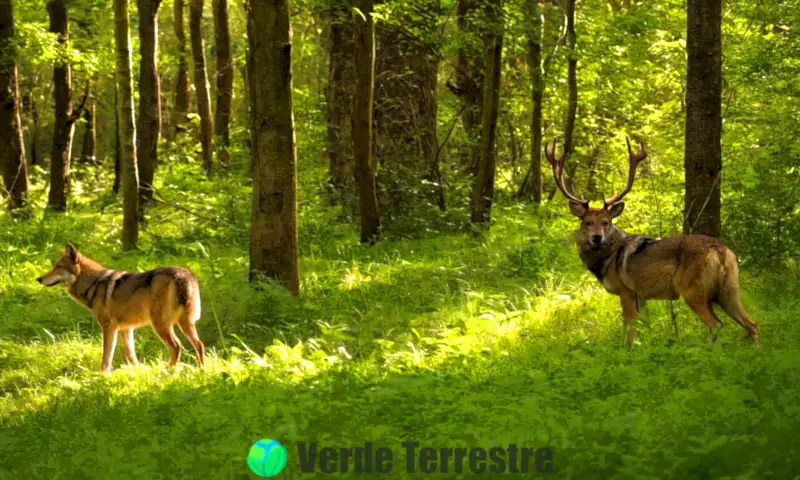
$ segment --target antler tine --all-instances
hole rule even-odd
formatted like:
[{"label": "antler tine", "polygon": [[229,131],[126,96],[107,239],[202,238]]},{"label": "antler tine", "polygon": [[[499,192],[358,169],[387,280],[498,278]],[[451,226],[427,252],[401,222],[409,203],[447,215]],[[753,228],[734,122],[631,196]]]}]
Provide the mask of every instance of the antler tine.
[{"label": "antler tine", "polygon": [[647,157],[647,153],[642,142],[639,142],[639,148],[636,154],[632,152],[630,141],[628,137],[626,137],[626,141],[629,155],[629,171],[627,184],[623,191],[614,196],[609,200],[604,202],[605,206],[609,207],[615,203],[619,202],[632,188],[635,178],[637,165]]},{"label": "antler tine", "polygon": [[562,193],[566,197],[571,201],[582,205],[588,207],[589,203],[588,200],[582,199],[569,192],[564,184],[563,175],[563,170],[566,157],[566,151],[563,152],[557,160],[555,156],[556,140],[554,139],[552,145],[550,145],[545,141],[545,155],[552,168],[556,185]]}]

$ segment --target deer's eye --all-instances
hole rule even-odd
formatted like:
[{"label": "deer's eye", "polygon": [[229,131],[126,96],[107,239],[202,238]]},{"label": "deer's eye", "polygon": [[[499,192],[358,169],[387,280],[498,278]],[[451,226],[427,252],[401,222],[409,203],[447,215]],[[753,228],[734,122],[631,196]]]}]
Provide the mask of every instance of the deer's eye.
[{"label": "deer's eye", "polygon": [[609,222],[607,221],[603,221],[602,224],[603,227],[607,227],[609,226]]},{"label": "deer's eye", "polygon": [[584,221],[584,225],[588,227],[592,226],[593,224],[593,222],[589,221],[585,222]]}]

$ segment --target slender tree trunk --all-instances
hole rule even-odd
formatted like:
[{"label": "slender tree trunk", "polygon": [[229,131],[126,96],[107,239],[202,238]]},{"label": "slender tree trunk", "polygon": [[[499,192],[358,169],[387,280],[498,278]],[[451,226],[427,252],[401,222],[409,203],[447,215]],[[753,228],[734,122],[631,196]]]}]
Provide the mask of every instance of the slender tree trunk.
[{"label": "slender tree trunk", "polygon": [[250,75],[259,80],[251,82],[252,129],[254,133],[254,143],[251,153],[254,168],[253,183],[253,209],[251,233],[250,268],[251,281],[262,275],[281,281],[295,296],[299,291],[298,248],[298,218],[296,190],[296,152],[292,97],[292,37],[288,0],[250,0],[248,18],[251,32],[264,32],[257,36],[248,36],[249,47],[248,70]]},{"label": "slender tree trunk", "polygon": [[373,132],[374,64],[375,45],[374,41],[373,0],[355,0],[354,4],[365,17],[356,17],[355,55],[356,76],[353,115],[353,145],[356,183],[358,184],[361,224],[361,243],[373,243],[378,239],[381,226],[376,191],[376,181],[373,159]]},{"label": "slender tree trunk", "polygon": [[689,0],[687,12],[687,45],[688,65],[686,99],[685,146],[685,181],[684,234],[696,233],[717,237],[721,234],[721,179],[722,169],[721,146],[722,125],[721,114],[722,69],[721,0]]},{"label": "slender tree trunk", "polygon": [[[456,88],[448,85],[455,94],[461,99],[464,109],[462,116],[463,126],[468,138],[473,141],[473,146],[464,159],[472,176],[476,174],[480,149],[480,142],[479,138],[481,131],[484,74],[483,55],[481,51],[470,47],[471,42],[465,41],[458,51],[456,78]],[[457,7],[457,22],[459,30],[464,37],[472,37],[477,41],[477,33],[476,16],[474,12],[479,6],[478,0],[458,0]]]},{"label": "slender tree trunk", "polygon": [[[245,84],[247,92],[247,98],[249,125],[254,125],[256,121],[255,114],[253,107],[253,97],[256,86],[256,76],[251,73],[249,65],[252,65],[254,62],[252,58],[253,53],[251,48],[247,48],[247,60],[245,69],[246,73]],[[251,4],[251,0],[243,0],[243,4],[247,19],[246,24],[248,40],[256,36],[253,24],[253,19],[250,13]],[[249,165],[251,177],[255,172],[254,155],[251,154],[256,143],[256,131],[250,128],[249,148],[251,152]]]},{"label": "slender tree trunk", "polygon": [[39,160],[37,146],[39,135],[39,118],[36,98],[34,97],[33,92],[37,82],[37,76],[31,76],[23,94],[23,110],[30,113],[30,146],[29,150],[30,154],[30,166],[39,164]]},{"label": "slender tree trunk", "polygon": [[143,214],[145,205],[151,201],[153,194],[152,188],[154,179],[155,169],[158,163],[158,146],[161,129],[161,102],[160,79],[158,72],[158,26],[157,15],[161,0],[138,0],[140,49],[141,57],[139,75],[139,112],[136,129],[136,151],[138,168],[140,197],[139,204],[139,215]]},{"label": "slender tree trunk", "polygon": [[194,63],[194,83],[197,94],[197,100],[200,119],[200,133],[204,168],[209,175],[212,171],[213,135],[213,127],[211,115],[211,107],[210,92],[206,64],[202,26],[202,20],[204,0],[191,0],[190,7],[190,33],[192,52]]},{"label": "slender tree trunk", "polygon": [[120,147],[123,200],[123,225],[121,237],[124,251],[136,248],[138,242],[139,214],[139,187],[135,139],[135,116],[133,100],[133,85],[129,11],[129,0],[114,0],[116,58],[117,114],[119,119],[118,132],[120,140]]},{"label": "slender tree trunk", "polygon": [[115,98],[114,103],[115,133],[114,177],[112,191],[115,195],[119,194],[121,183],[121,164],[122,148],[120,138],[120,125],[119,102],[118,86],[115,79]]},{"label": "slender tree trunk", "polygon": [[354,13],[342,7],[334,11],[330,29],[329,79],[327,104],[329,169],[332,205],[355,206],[350,200],[354,195],[352,122],[355,79],[355,36]]},{"label": "slender tree trunk", "polygon": [[178,40],[178,57],[179,61],[176,85],[175,102],[172,114],[176,135],[185,129],[185,125],[191,106],[191,86],[189,78],[189,74],[187,58],[186,37],[184,27],[184,0],[174,0],[173,9],[173,26],[175,34]]},{"label": "slender tree trunk", "polygon": [[217,148],[217,158],[224,164],[229,164],[229,156],[228,149],[230,142],[230,119],[233,94],[234,66],[229,28],[227,0],[213,0],[215,39],[217,58],[217,102],[214,122],[215,134],[214,144]]},{"label": "slender tree trunk", "polygon": [[535,203],[540,204],[542,200],[542,178],[541,163],[542,141],[542,112],[544,87],[541,52],[543,29],[543,17],[538,0],[529,0],[528,4],[531,17],[531,25],[528,35],[528,57],[532,83],[532,113],[530,130],[531,137],[530,166],[517,197],[524,198],[532,196]]},{"label": "slender tree trunk", "polygon": [[[397,14],[399,25],[383,23],[376,27],[377,48],[376,63],[375,107],[376,151],[381,163],[380,187],[388,193],[391,217],[402,215],[415,203],[428,203],[443,207],[443,197],[438,167],[436,130],[437,124],[437,109],[438,37],[428,32],[435,32],[439,0],[426,0],[412,4]],[[406,33],[408,29],[424,33],[411,37]]]},{"label": "slender tree trunk", "polygon": [[[578,100],[577,81],[577,67],[575,21],[575,6],[576,0],[566,0],[567,32],[567,46],[569,51],[568,72],[568,106],[565,123],[564,136],[564,148],[568,158],[574,151],[574,133],[576,118]],[[573,191],[573,179],[578,167],[578,162],[571,162],[571,167],[567,170],[566,181],[569,188]]]},{"label": "slender tree trunk", "polygon": [[12,0],[0,0],[0,142],[3,146],[0,156],[0,175],[2,175],[4,188],[8,197],[8,206],[11,211],[26,206],[29,182],[24,147],[20,114],[20,96],[18,82],[17,51],[13,6]]},{"label": "slender tree trunk", "polygon": [[84,133],[81,156],[81,162],[96,162],[96,101],[94,89],[94,83],[92,80],[90,87],[90,106],[84,110],[83,117],[86,123]]},{"label": "slender tree trunk", "polygon": [[489,18],[493,20],[490,24],[490,30],[486,32],[484,41],[486,73],[484,89],[483,111],[480,157],[473,189],[472,211],[471,220],[473,224],[488,224],[491,218],[491,210],[494,194],[494,187],[496,171],[496,151],[495,147],[498,112],[499,108],[499,92],[500,88],[503,32],[502,27],[502,0],[492,0],[487,6]]},{"label": "slender tree trunk", "polygon": [[50,208],[57,211],[66,211],[70,185],[70,162],[74,125],[72,117],[71,88],[71,71],[67,57],[69,53],[68,42],[69,38],[68,27],[68,17],[65,0],[50,0],[47,4],[47,9],[50,21],[49,32],[58,34],[58,51],[59,57],[56,61],[53,70],[54,98],[55,102],[53,144],[51,152],[51,175],[48,202]]},{"label": "slender tree trunk", "polygon": [[249,76],[247,72],[246,59],[245,61],[237,60],[236,63],[236,68],[239,72],[243,82],[243,100],[240,104],[244,106],[244,111],[247,115],[248,123],[249,121],[250,99],[250,91]]}]

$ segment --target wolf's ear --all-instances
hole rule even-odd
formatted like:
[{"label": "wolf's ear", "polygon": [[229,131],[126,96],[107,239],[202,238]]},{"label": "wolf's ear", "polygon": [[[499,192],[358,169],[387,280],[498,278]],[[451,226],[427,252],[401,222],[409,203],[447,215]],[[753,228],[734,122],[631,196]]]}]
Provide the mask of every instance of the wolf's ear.
[{"label": "wolf's ear", "polygon": [[69,242],[65,248],[64,255],[68,258],[74,263],[77,263],[79,253],[77,249],[73,244],[70,243]]}]

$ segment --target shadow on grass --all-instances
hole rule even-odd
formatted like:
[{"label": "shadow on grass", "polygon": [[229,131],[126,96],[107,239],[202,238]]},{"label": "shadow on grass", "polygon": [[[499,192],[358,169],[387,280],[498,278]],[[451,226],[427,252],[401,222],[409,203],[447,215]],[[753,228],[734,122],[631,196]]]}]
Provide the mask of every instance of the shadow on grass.
[{"label": "shadow on grass", "polygon": [[[7,419],[0,435],[0,478],[144,478],[254,478],[244,461],[251,444],[261,438],[274,438],[289,448],[289,465],[277,479],[322,478],[382,478],[386,475],[302,473],[295,445],[298,440],[336,448],[364,446],[365,442],[392,449],[395,461],[390,478],[422,478],[421,473],[406,473],[404,442],[413,441],[432,448],[552,447],[554,478],[731,478],[742,475],[752,478],[791,478],[799,463],[800,410],[795,407],[800,378],[795,351],[743,348],[721,353],[695,348],[652,348],[630,352],[600,347],[574,350],[555,344],[519,345],[507,354],[452,358],[432,369],[407,367],[400,371],[380,371],[357,363],[311,375],[294,384],[288,379],[304,369],[300,364],[267,366],[232,364],[203,373],[187,367],[172,373],[159,369],[121,370],[108,379],[92,376],[67,384],[47,408]],[[470,472],[466,461],[463,473],[432,473],[423,478],[486,478]]]}]

